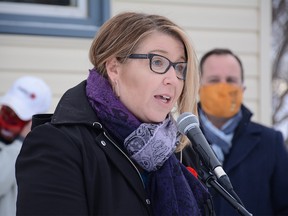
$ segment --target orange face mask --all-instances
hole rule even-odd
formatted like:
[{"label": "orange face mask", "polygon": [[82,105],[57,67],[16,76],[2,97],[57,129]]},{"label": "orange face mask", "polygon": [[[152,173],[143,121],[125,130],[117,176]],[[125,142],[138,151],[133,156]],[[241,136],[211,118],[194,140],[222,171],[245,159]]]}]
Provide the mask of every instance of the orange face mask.
[{"label": "orange face mask", "polygon": [[215,84],[207,85],[201,87],[200,90],[200,96],[201,106],[204,112],[210,115],[217,117],[228,118],[234,116],[240,109],[240,108],[243,98],[242,88],[238,86],[233,85],[225,83],[219,83]]}]

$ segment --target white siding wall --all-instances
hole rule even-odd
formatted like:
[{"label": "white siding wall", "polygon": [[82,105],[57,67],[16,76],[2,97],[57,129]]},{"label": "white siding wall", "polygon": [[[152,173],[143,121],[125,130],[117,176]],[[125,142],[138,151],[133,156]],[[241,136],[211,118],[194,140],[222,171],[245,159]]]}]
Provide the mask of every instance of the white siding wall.
[{"label": "white siding wall", "polygon": [[[167,16],[185,29],[190,36],[199,58],[203,53],[212,48],[219,47],[223,47],[230,48],[240,56],[243,62],[245,71],[245,82],[247,89],[244,98],[246,104],[255,114],[254,119],[259,122],[270,125],[271,121],[271,110],[270,51],[270,28],[271,6],[269,0],[156,0],[111,0],[111,14],[114,15],[119,12],[124,11],[135,11],[151,13],[156,13]],[[77,39],[73,38],[33,36],[7,35],[0,35],[0,94],[2,94],[15,79],[21,75],[28,74],[33,74],[41,77],[46,80],[51,87],[53,92],[53,104],[50,111],[53,111],[60,97],[65,90],[77,83],[81,80],[86,78],[88,69],[92,67],[88,59],[88,53],[90,44],[93,39]]]},{"label": "white siding wall", "polygon": [[52,90],[53,94],[53,99],[50,112],[53,112],[60,97],[67,89],[86,78],[88,73],[88,69],[92,67],[89,62],[88,55],[90,44],[93,39],[82,39],[55,37],[8,35],[0,35],[0,94],[2,95],[9,87],[15,79],[23,75],[35,75],[41,77],[48,83]]}]

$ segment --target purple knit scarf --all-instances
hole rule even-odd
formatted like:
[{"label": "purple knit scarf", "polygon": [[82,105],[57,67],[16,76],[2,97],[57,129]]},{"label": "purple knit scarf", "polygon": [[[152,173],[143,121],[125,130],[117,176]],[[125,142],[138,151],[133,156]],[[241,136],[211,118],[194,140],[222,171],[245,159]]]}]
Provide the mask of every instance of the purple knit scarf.
[{"label": "purple knit scarf", "polygon": [[[131,159],[135,161],[143,168],[149,172],[149,178],[146,190],[151,200],[152,210],[154,215],[199,215],[204,214],[204,204],[210,196],[206,189],[177,159],[173,153],[176,147],[176,131],[174,127],[173,120],[169,118],[162,123],[158,124],[153,124],[141,123],[121,102],[114,94],[109,82],[95,70],[90,70],[87,82],[86,93],[90,103],[97,115],[100,121],[108,131],[121,141],[122,147],[126,149]],[[152,169],[145,167],[146,161],[141,161],[143,155],[139,157],[135,152],[135,148],[130,148],[125,144],[132,139],[134,143],[139,143],[139,132],[144,130],[152,131],[152,135],[148,136],[149,142],[144,138],[140,146],[144,152],[149,153],[150,147],[157,143],[156,147],[159,148],[158,142],[163,144],[172,143],[168,145],[164,145],[160,153],[153,157],[148,162],[152,161]],[[161,129],[166,136],[166,142],[164,136],[158,135]],[[159,136],[164,139],[153,140],[153,138]],[[153,136],[154,132],[158,132],[157,136]],[[162,157],[160,162],[158,162],[159,156]],[[171,142],[169,137],[174,138]],[[153,151],[157,153],[154,149]]]}]

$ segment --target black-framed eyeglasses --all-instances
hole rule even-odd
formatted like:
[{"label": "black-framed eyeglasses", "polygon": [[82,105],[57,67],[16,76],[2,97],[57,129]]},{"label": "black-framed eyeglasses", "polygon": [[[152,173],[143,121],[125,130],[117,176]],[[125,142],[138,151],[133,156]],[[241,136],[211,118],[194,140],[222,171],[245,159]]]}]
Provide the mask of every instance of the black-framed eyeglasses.
[{"label": "black-framed eyeglasses", "polygon": [[176,73],[177,78],[181,80],[185,80],[186,76],[187,66],[187,62],[172,62],[167,58],[163,56],[162,55],[149,53],[150,54],[130,54],[128,57],[128,58],[133,59],[149,59],[150,67],[150,69],[154,72],[159,74],[163,74],[167,72],[172,65]]}]

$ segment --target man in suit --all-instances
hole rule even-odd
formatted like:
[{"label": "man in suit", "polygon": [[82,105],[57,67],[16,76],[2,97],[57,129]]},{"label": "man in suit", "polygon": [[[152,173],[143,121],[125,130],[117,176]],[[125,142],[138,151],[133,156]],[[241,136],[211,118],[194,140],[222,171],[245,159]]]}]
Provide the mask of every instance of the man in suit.
[{"label": "man in suit", "polygon": [[[205,136],[229,177],[236,193],[242,201],[246,209],[254,215],[288,215],[288,174],[287,170],[288,162],[288,154],[284,144],[283,136],[280,132],[251,121],[252,113],[242,102],[244,90],[244,73],[242,63],[238,56],[228,49],[214,49],[204,54],[200,62],[201,83],[200,90],[199,117],[201,128]],[[236,210],[218,193],[211,188],[216,215],[237,215]],[[194,156],[189,156],[184,158],[184,163],[189,163]]]}]

